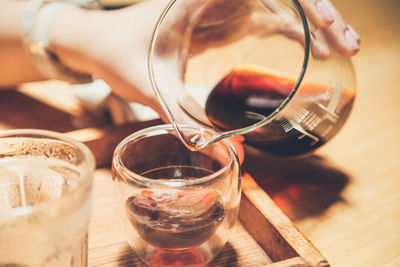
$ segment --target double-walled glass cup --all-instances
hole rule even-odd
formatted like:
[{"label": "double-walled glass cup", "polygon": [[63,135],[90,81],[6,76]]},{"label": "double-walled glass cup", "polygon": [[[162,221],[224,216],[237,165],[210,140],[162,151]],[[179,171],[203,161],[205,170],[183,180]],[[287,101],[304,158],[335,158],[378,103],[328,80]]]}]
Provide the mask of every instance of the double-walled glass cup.
[{"label": "double-walled glass cup", "polygon": [[[341,55],[337,50],[332,32],[315,26],[308,19],[298,0],[172,0],[165,9],[156,26],[149,51],[149,73],[153,87],[170,121],[175,127],[182,141],[192,149],[199,149],[227,137],[238,135],[244,135],[247,142],[272,154],[279,155],[298,155],[313,151],[329,140],[342,128],[350,113],[355,95],[355,74],[350,59]],[[201,126],[207,132],[196,137],[186,135],[180,128],[181,124]],[[207,134],[209,129],[213,129],[212,134]]]},{"label": "double-walled glass cup", "polygon": [[[233,146],[228,142],[223,141],[215,143],[199,151],[188,150],[179,139],[175,130],[171,125],[162,125],[145,129],[130,135],[117,146],[113,157],[112,172],[113,178],[118,188],[120,216],[124,226],[128,243],[142,260],[152,266],[202,266],[208,262],[223,248],[229,237],[229,232],[237,219],[241,193],[239,164]],[[198,128],[182,126],[181,130],[188,135],[195,135],[199,132]]]},{"label": "double-walled glass cup", "polygon": [[92,154],[84,144],[77,142],[58,133],[40,130],[13,130],[0,132],[0,266],[31,267],[82,267],[87,266],[87,242],[91,205],[92,179],[95,166]]}]

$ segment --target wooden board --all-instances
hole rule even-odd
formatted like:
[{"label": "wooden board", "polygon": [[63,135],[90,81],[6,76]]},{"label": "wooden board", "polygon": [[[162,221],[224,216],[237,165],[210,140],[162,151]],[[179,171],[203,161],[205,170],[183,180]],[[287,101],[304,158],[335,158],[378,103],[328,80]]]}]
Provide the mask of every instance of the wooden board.
[{"label": "wooden board", "polygon": [[[239,219],[233,230],[229,241],[220,254],[211,262],[209,266],[238,266],[242,267],[267,266],[273,267],[294,266],[330,266],[319,252],[297,229],[293,224],[276,206],[268,196],[254,181],[249,175],[243,175],[243,192]],[[109,169],[98,169],[95,174],[94,190],[93,213],[89,231],[89,266],[116,266],[120,267],[137,266],[145,266],[130,248],[124,238],[123,229],[118,220],[115,202],[116,202],[114,187]]]},{"label": "wooden board", "polygon": [[[212,266],[322,266],[330,266],[327,261],[308,239],[304,237],[290,220],[286,217],[265,192],[247,172],[242,175],[242,198],[239,219],[234,228],[228,243],[220,254],[209,264]],[[89,239],[89,266],[145,266],[125,242],[122,228],[118,222],[115,201],[115,192],[112,182],[110,169],[97,169],[95,176],[93,218],[90,226]],[[102,128],[93,128],[78,130],[66,134],[86,143],[94,153],[99,166],[109,166],[112,156],[112,152],[117,144],[126,136],[144,127],[159,124],[159,120],[145,122],[133,123],[124,125]]]},{"label": "wooden board", "polygon": [[[400,109],[399,101],[400,67],[400,0],[334,0],[333,3],[346,19],[360,34],[362,39],[360,53],[353,60],[357,74],[358,90],[355,105],[349,120],[337,136],[311,156],[304,159],[281,162],[267,157],[259,153],[253,155],[246,152],[246,169],[282,210],[335,267],[362,266],[400,266],[400,125],[399,121]],[[81,118],[81,111],[74,100],[70,88],[52,82],[47,85],[41,83],[31,90],[28,95],[37,97],[41,102],[14,92],[0,90],[0,129],[37,128],[64,132],[88,126],[74,123]],[[112,254],[120,248],[103,246],[104,252]],[[126,263],[132,262],[127,258]]]}]

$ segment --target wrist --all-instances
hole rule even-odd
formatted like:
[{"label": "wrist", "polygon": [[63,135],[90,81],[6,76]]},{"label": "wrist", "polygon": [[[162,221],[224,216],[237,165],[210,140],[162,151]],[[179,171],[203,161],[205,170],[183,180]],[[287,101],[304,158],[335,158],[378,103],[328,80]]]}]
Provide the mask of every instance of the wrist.
[{"label": "wrist", "polygon": [[96,63],[92,55],[92,50],[94,50],[97,38],[96,34],[102,20],[98,18],[98,12],[103,12],[101,11],[84,9],[85,8],[71,8],[59,13],[52,22],[50,26],[48,35],[49,49],[55,53],[63,64],[74,71],[91,74],[94,74]]},{"label": "wrist", "polygon": [[[22,39],[26,49],[37,68],[41,74],[48,78],[63,80],[73,83],[84,83],[92,81],[93,79],[91,74],[78,71],[68,66],[60,59],[60,55],[50,47],[49,41],[50,29],[55,19],[62,13],[72,10],[80,10],[81,3],[76,2],[76,3],[61,1],[35,0],[31,0],[27,4],[22,22]],[[85,7],[92,8],[92,6],[85,5]],[[64,60],[69,57],[64,56]],[[93,3],[97,3],[95,0]]]}]

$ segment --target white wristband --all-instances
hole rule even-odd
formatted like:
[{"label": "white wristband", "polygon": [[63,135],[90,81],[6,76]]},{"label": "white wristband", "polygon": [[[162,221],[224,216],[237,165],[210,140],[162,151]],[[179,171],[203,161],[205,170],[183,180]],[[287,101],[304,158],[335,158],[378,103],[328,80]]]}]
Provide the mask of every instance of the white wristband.
[{"label": "white wristband", "polygon": [[73,8],[77,8],[86,2],[86,7],[93,8],[99,7],[98,6],[96,1],[75,0],[71,2],[67,1],[30,0],[26,9],[22,24],[22,35],[24,44],[34,63],[40,72],[47,78],[63,80],[72,83],[83,83],[92,81],[93,79],[91,75],[75,71],[63,65],[56,54],[49,49],[48,35],[50,24],[58,13],[66,9]]}]

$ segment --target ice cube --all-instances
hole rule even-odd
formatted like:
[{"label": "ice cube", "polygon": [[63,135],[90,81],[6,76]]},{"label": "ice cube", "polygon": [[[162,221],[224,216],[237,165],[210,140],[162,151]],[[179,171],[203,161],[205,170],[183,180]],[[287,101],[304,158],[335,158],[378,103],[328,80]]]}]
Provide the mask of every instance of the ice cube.
[{"label": "ice cube", "polygon": [[24,176],[25,194],[27,205],[31,205],[38,204],[44,202],[61,198],[63,191],[63,186],[65,182],[61,174],[53,170],[46,168],[24,168]]},{"label": "ice cube", "polygon": [[21,198],[19,184],[19,177],[18,172],[11,169],[1,168],[0,166],[0,213],[4,212],[10,209],[17,207],[21,205]]}]

